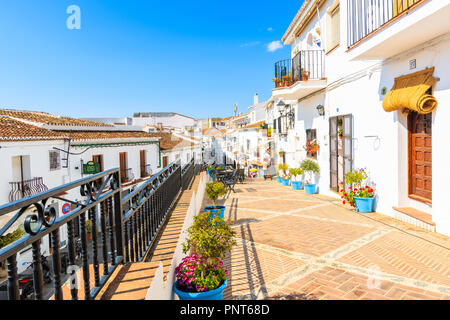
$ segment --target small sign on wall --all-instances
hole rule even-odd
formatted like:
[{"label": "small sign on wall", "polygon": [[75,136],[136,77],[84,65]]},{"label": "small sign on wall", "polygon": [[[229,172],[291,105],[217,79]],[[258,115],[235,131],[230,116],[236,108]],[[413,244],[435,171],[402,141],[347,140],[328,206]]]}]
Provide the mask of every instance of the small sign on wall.
[{"label": "small sign on wall", "polygon": [[416,69],[417,65],[416,63],[416,59],[411,60],[409,62],[409,66],[410,70]]},{"label": "small sign on wall", "polygon": [[83,174],[95,174],[100,172],[100,164],[98,163],[92,162],[94,161],[90,161],[85,164],[83,164]]}]

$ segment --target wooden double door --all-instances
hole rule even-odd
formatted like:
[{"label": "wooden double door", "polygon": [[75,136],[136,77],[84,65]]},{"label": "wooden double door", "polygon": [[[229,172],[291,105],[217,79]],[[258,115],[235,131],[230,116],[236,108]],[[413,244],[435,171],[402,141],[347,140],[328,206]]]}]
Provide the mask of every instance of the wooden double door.
[{"label": "wooden double door", "polygon": [[432,203],[432,114],[423,115],[416,112],[410,112],[408,116],[408,134],[409,174],[409,196],[414,199]]}]

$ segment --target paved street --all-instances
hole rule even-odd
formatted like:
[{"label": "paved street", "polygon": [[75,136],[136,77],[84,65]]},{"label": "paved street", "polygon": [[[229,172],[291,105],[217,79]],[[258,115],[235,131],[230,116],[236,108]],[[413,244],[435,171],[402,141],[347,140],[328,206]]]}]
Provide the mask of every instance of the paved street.
[{"label": "paved street", "polygon": [[450,299],[450,238],[426,231],[377,213],[365,214],[356,213],[352,208],[342,205],[341,201],[320,195],[305,195],[304,191],[296,191],[275,182],[256,179],[237,186],[235,192],[222,202],[227,206],[226,217],[232,219],[238,243],[227,262],[230,273],[229,285],[225,292],[224,299]]}]

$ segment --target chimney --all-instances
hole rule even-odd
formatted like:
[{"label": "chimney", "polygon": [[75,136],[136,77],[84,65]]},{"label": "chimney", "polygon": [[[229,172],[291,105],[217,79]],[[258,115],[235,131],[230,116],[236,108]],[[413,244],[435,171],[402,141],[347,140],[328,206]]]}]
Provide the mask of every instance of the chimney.
[{"label": "chimney", "polygon": [[257,93],[255,93],[254,98],[254,105],[257,105],[259,102],[259,98]]}]

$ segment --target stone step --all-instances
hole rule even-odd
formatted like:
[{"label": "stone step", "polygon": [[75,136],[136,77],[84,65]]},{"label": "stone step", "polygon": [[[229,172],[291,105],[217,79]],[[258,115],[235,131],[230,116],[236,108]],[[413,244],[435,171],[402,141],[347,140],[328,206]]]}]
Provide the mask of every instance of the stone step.
[{"label": "stone step", "polygon": [[407,223],[409,223],[415,226],[423,228],[427,230],[435,232],[436,230],[436,226],[432,219],[432,215],[422,211],[409,207],[392,207],[395,211],[395,218]]}]

